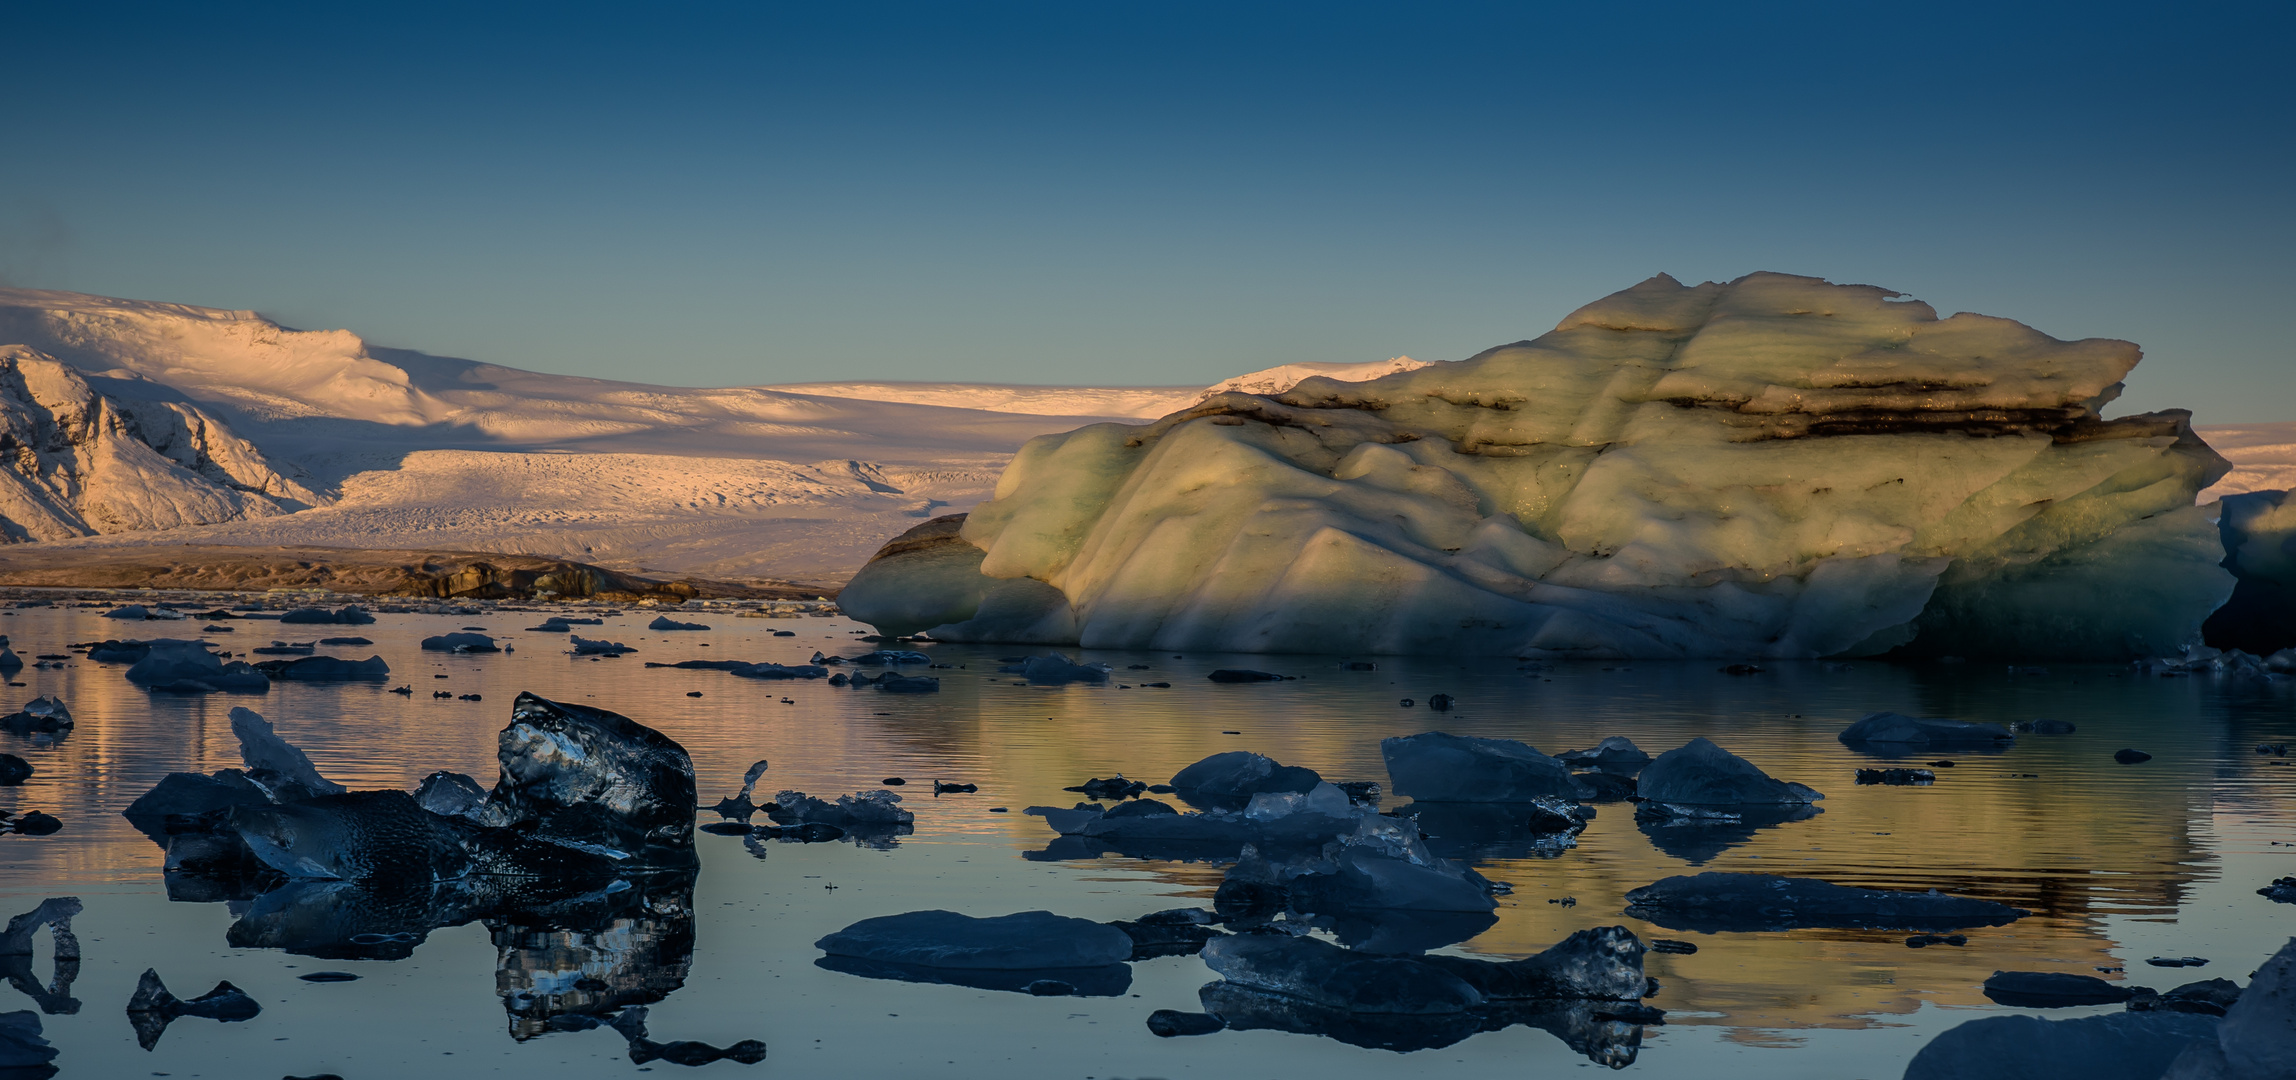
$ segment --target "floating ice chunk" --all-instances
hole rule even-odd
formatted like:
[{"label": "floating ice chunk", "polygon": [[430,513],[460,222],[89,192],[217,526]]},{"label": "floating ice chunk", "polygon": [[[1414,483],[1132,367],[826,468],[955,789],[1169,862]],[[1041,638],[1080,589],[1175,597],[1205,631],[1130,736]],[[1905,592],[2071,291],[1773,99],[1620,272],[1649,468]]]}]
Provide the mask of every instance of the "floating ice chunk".
[{"label": "floating ice chunk", "polygon": [[1253,795],[1243,813],[1248,820],[1258,823],[1266,823],[1302,813],[1310,813],[1336,818],[1352,818],[1359,812],[1343,791],[1329,782],[1320,782],[1306,793],[1288,792],[1263,792]]},{"label": "floating ice chunk", "polygon": [[484,634],[467,632],[453,632],[448,634],[425,637],[420,643],[420,649],[428,651],[440,651],[461,653],[484,652],[499,652],[500,648],[492,637]]},{"label": "floating ice chunk", "polygon": [[27,734],[43,732],[52,733],[68,730],[75,724],[67,705],[59,698],[51,695],[43,695],[29,702],[19,711],[0,718],[0,728],[19,734]]},{"label": "floating ice chunk", "polygon": [[423,779],[414,794],[415,801],[428,812],[447,817],[468,817],[476,814],[485,802],[487,795],[486,789],[470,776],[439,769]]},{"label": "floating ice chunk", "polygon": [[2032,1016],[1997,1016],[1965,1022],[1938,1035],[1912,1057],[1904,1073],[1904,1080],[2021,1080],[2048,1076],[2079,1077],[2085,1080],[2162,1080],[2163,1071],[2189,1047],[2214,1035],[2218,1026],[2213,1017],[2177,1013],[2125,1012],[2055,1021]]},{"label": "floating ice chunk", "polygon": [[182,620],[187,618],[186,614],[165,606],[126,605],[104,613],[103,617],[107,618],[127,620]]},{"label": "floating ice chunk", "polygon": [[928,664],[931,660],[930,656],[920,652],[904,650],[879,650],[862,654],[851,659],[851,663],[864,666],[878,666],[912,664]]},{"label": "floating ice chunk", "polygon": [[1220,892],[1225,896],[1240,888],[1256,897],[1281,897],[1294,911],[1321,912],[1375,909],[1403,909],[1440,912],[1486,912],[1495,909],[1494,884],[1457,861],[1436,857],[1425,848],[1412,819],[1361,813],[1353,819],[1355,830],[1324,846],[1319,855],[1290,855],[1270,860],[1255,846],[1247,846],[1227,875]]},{"label": "floating ice chunk", "polygon": [[1229,751],[1209,756],[1183,769],[1171,779],[1170,786],[1180,792],[1215,799],[1245,800],[1264,792],[1309,792],[1322,781],[1320,775],[1308,768],[1282,765],[1267,756],[1246,751]]},{"label": "floating ice chunk", "polygon": [[279,620],[282,624],[327,624],[360,625],[372,624],[376,621],[372,615],[356,605],[350,605],[333,611],[320,608],[302,608],[289,611],[282,615]]},{"label": "floating ice chunk", "polygon": [[786,666],[774,663],[761,662],[738,665],[727,670],[738,677],[763,680],[819,679],[827,677],[827,668],[816,665],[804,665]]},{"label": "floating ice chunk", "polygon": [[943,910],[929,910],[865,919],[818,940],[815,945],[830,955],[931,967],[986,969],[1048,969],[1096,967],[1128,961],[1133,951],[1133,941],[1122,930],[1097,922],[1037,910],[981,919]]},{"label": "floating ice chunk", "polygon": [[2203,629],[2210,644],[2266,655],[2296,647],[2296,501],[2290,501],[2285,490],[2264,490],[2226,496],[2219,501],[2218,531],[2225,555],[2224,565],[2238,580],[2227,603],[2209,617]]},{"label": "floating ice chunk", "polygon": [[1666,878],[1626,893],[1630,914],[1670,929],[1727,932],[1815,927],[1938,930],[2004,925],[2030,913],[1994,902],[1927,891],[1878,890],[1835,885],[1821,880],[1756,874],[1707,872]]},{"label": "floating ice chunk", "polygon": [[478,819],[491,828],[527,828],[537,837],[559,845],[588,845],[652,867],[682,868],[694,865],[692,833],[697,794],[691,757],[674,739],[619,714],[570,703],[554,702],[523,691],[514,701],[511,722],[497,735],[501,775]]},{"label": "floating ice chunk", "polygon": [[2062,972],[1996,971],[1982,983],[1985,996],[1997,1003],[2014,1007],[2050,1008],[2119,1003],[2129,1000],[2133,989],[2129,984],[2109,982],[2091,975]]},{"label": "floating ice chunk", "polygon": [[1639,797],[1653,803],[1694,806],[1784,806],[1808,804],[1824,797],[1807,786],[1775,780],[1750,763],[1702,737],[1656,758],[1638,777]]},{"label": "floating ice chunk", "polygon": [[1630,740],[1621,736],[1604,737],[1593,749],[1578,751],[1566,751],[1556,754],[1555,759],[1575,768],[1593,767],[1624,774],[1630,774],[1638,771],[1652,760],[1651,756],[1639,748]]},{"label": "floating ice chunk", "polygon": [[784,790],[776,795],[773,803],[763,808],[769,817],[782,824],[822,823],[841,827],[906,825],[914,822],[914,814],[897,806],[902,797],[892,792],[880,790],[841,795],[832,803],[795,791]]},{"label": "floating ice chunk", "polygon": [[757,809],[751,798],[757,783],[769,769],[769,761],[761,759],[750,766],[744,773],[742,785],[734,796],[722,799],[710,809],[720,814],[721,818],[732,821],[747,822]]},{"label": "floating ice chunk", "polygon": [[270,681],[263,673],[241,661],[225,662],[210,652],[200,642],[156,641],[126,672],[129,681],[149,689],[177,692],[268,692]]},{"label": "floating ice chunk", "polygon": [[378,654],[363,661],[348,660],[330,657],[312,656],[290,661],[269,661],[255,666],[269,676],[282,681],[381,681],[389,678],[390,670],[387,664]]},{"label": "floating ice chunk", "polygon": [[2251,1077],[2296,1077],[2296,939],[2292,939],[2261,966],[2216,1027],[2214,1040],[2203,1039],[2185,1049],[2161,1080],[2244,1080]]},{"label": "floating ice chunk", "polygon": [[1087,838],[1126,851],[1160,850],[1201,855],[1249,850],[1252,845],[1311,850],[1356,830],[1364,819],[1377,816],[1353,801],[1336,785],[1321,783],[1307,793],[1285,792],[1254,794],[1243,811],[1216,810],[1186,814],[1159,800],[1143,798],[1106,809],[1096,803],[1079,803],[1072,809],[1030,806],[1024,812],[1043,817],[1061,835]]},{"label": "floating ice chunk", "polygon": [[257,858],[288,877],[421,884],[460,878],[472,868],[458,834],[404,791],[386,790],[323,795],[278,806],[236,807],[230,813],[230,823]]},{"label": "floating ice chunk", "polygon": [[[889,672],[873,681],[880,692],[895,693],[935,693],[940,689],[940,680],[934,677],[918,676],[906,676],[896,673]],[[858,684],[865,677],[856,676],[854,681]]]},{"label": "floating ice chunk", "polygon": [[999,667],[1000,673],[1021,674],[1033,684],[1057,684],[1073,682],[1107,682],[1113,667],[1106,663],[1079,664],[1064,654],[1054,653],[1046,655],[1031,656],[1020,663]]},{"label": "floating ice chunk", "polygon": [[209,775],[190,773],[169,773],[151,789],[132,802],[122,813],[141,831],[164,847],[169,843],[164,821],[170,816],[195,817],[228,807],[268,805],[271,801],[269,794],[238,769],[223,769]]},{"label": "floating ice chunk", "polygon": [[1583,790],[1563,763],[1514,740],[1451,736],[1437,731],[1382,740],[1381,750],[1396,792],[1424,802],[1524,802],[1547,797],[1577,798]]},{"label": "floating ice chunk", "polygon": [[1837,740],[1852,747],[1871,746],[1878,749],[1901,748],[1909,750],[1928,748],[2004,748],[2015,743],[2015,736],[2000,725],[1944,719],[1913,718],[1892,712],[1875,712],[1867,715],[1840,733]]},{"label": "floating ice chunk", "polygon": [[266,792],[273,801],[286,802],[346,792],[344,787],[323,777],[304,753],[278,736],[270,723],[260,714],[244,708],[233,708],[229,714],[232,732],[239,741],[247,778]]}]

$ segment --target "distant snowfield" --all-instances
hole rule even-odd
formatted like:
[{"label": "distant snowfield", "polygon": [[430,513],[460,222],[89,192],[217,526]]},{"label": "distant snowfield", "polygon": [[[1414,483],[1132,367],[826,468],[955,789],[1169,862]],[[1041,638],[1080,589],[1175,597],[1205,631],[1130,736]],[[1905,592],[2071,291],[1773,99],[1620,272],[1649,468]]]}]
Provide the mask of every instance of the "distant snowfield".
[{"label": "distant snowfield", "polygon": [[1213,393],[1236,391],[1259,394],[1279,393],[1314,375],[1357,382],[1428,365],[1405,356],[1388,360],[1360,364],[1304,363],[1284,365],[1228,379],[1210,387],[1157,387],[1111,388],[1034,386],[995,384],[899,382],[831,382],[779,385],[763,389],[786,393],[931,405],[1005,413],[1053,416],[1093,415],[1099,417],[1151,421],[1188,407]]},{"label": "distant snowfield", "polygon": [[[0,289],[0,346],[24,344],[81,371],[91,389],[118,402],[169,402],[211,410],[270,457],[304,469],[323,504],[297,512],[192,526],[47,541],[60,547],[196,543],[497,551],[571,558],[620,569],[826,583],[841,582],[887,539],[936,514],[963,511],[991,496],[1001,467],[1027,438],[1104,421],[1143,423],[1189,406],[1215,390],[1275,394],[1312,375],[1359,381],[1426,365],[1406,357],[1366,364],[1292,364],[1239,376],[1212,387],[1054,387],[944,382],[838,381],[722,389],[683,388],[553,375],[372,345],[348,330],[295,331],[251,313],[23,289]],[[2201,429],[2239,468],[2208,495],[2296,485],[2296,423]]]},{"label": "distant snowfield", "polygon": [[2201,493],[2201,500],[2209,501],[2229,495],[2259,490],[2296,488],[2296,422],[2199,427],[2198,431],[2211,446],[2234,464],[2234,470],[2217,484]]},{"label": "distant snowfield", "polygon": [[770,578],[814,582],[841,581],[882,543],[928,517],[972,505],[991,494],[1002,456],[940,466],[865,465],[847,460],[803,465],[765,459],[619,453],[548,453],[424,450],[348,474],[336,504],[292,514],[212,525],[60,541],[57,546],[112,546],[181,543],[502,551],[564,558],[622,569],[684,573],[731,580]]},{"label": "distant snowfield", "polygon": [[[301,467],[327,503],[297,513],[170,529],[53,540],[60,547],[195,543],[481,550],[566,557],[622,569],[820,582],[842,581],[886,540],[934,514],[961,511],[990,496],[1003,463],[1029,438],[1101,421],[1145,422],[1189,406],[1211,391],[1203,387],[1067,387],[868,381],[701,390],[552,375],[371,345],[349,331],[299,331],[246,312],[21,289],[0,289],[0,345],[24,344],[83,372],[91,388],[117,401],[196,403],[228,418],[234,431],[273,457]],[[1311,374],[1364,379],[1417,363],[1402,359],[1362,365],[1296,365],[1246,377],[1286,387]]]}]

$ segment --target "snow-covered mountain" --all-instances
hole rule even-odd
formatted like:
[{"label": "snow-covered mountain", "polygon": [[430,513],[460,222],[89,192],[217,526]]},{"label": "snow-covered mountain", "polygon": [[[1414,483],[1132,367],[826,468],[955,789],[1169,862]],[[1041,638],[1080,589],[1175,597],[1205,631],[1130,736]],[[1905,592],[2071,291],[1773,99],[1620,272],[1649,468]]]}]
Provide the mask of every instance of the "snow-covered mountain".
[{"label": "snow-covered mountain", "polygon": [[94,382],[125,393],[104,394],[73,368],[22,345],[0,346],[0,534],[12,542],[55,540],[99,534],[165,529],[281,515],[332,501],[310,489],[301,468],[278,463],[201,407],[169,397],[163,388],[127,379],[95,377]]},{"label": "snow-covered mountain", "polygon": [[[1204,399],[1205,387],[1077,388],[951,383],[851,382],[699,389],[559,376],[373,345],[348,330],[296,331],[253,313],[38,290],[0,289],[0,340],[59,389],[0,402],[19,444],[48,446],[63,429],[119,432],[15,468],[20,485],[0,480],[0,533],[11,539],[102,545],[188,542],[500,550],[702,574],[842,579],[885,539],[925,516],[987,499],[1003,464],[1027,438],[1103,420],[1148,421]],[[1361,365],[1294,365],[1245,377],[1283,389],[1309,373],[1356,379],[1394,371],[1408,359]]]}]

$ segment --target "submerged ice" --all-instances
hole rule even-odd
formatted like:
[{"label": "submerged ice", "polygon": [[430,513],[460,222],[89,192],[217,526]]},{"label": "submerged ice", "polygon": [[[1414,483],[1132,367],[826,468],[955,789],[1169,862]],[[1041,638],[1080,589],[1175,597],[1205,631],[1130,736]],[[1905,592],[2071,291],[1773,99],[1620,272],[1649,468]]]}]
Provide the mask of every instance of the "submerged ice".
[{"label": "submerged ice", "polygon": [[1772,273],[1690,287],[1661,276],[1579,309],[1545,337],[1358,384],[1312,378],[1281,394],[1222,393],[1146,427],[1104,423],[1030,441],[1000,479],[995,498],[961,519],[936,519],[885,547],[841,597],[847,611],[890,635],[926,630],[943,640],[1202,650],[1634,657],[1857,657],[1902,649],[1939,654],[2118,658],[2175,653],[2232,592],[2217,529],[2194,496],[2228,469],[2178,410],[2104,419],[2139,351],[2120,340],[2059,341],[2010,320],[1936,311],[1886,290]]}]

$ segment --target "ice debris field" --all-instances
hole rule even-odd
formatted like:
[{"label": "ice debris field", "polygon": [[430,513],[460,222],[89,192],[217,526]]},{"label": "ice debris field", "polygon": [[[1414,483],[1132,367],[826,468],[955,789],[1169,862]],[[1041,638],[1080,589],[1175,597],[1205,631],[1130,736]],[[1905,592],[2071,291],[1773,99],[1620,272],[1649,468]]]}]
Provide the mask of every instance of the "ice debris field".
[{"label": "ice debris field", "polygon": [[[677,615],[600,605],[314,604],[236,596],[205,612],[165,595],[140,603],[17,601],[0,664],[40,693],[0,723],[19,754],[0,755],[0,899],[22,899],[0,955],[34,1008],[1,1015],[0,1068],[197,1071],[222,1060],[335,1069],[443,1052],[586,1075],[633,1065],[761,1065],[774,1058],[957,1064],[968,1074],[1034,1075],[1105,1055],[1170,1064],[1313,1062],[1337,1075],[1375,1075],[1398,1053],[1429,1069],[1512,1060],[1701,1075],[1799,1075],[1856,1061],[1910,1077],[2274,1077],[2296,1047],[2296,941],[2277,945],[2296,877],[2268,880],[2261,836],[2284,836],[2289,674],[2216,665],[2016,668],[2004,677],[1950,664],[1667,665],[1656,675],[1578,665],[1287,661],[1275,672],[1153,651],[998,656],[990,646],[874,640],[818,605],[702,604]],[[296,1038],[357,1001],[420,1013],[417,996],[453,1008],[395,1044]],[[1953,698],[2013,704],[1966,719],[1886,710],[1841,716],[1844,701]],[[2259,839],[2185,838],[2180,784],[2206,785],[2219,830]],[[1771,1060],[1734,1062],[1699,1031],[1775,1042]],[[935,1039],[886,1041],[874,1028],[909,1015],[943,1027]],[[219,913],[160,936],[133,932],[181,906]],[[1028,1001],[1111,1022],[1058,1034]],[[1796,1040],[1845,1023],[1864,1040],[1796,1051]],[[1995,721],[2039,701],[2081,718]],[[2106,933],[2159,947],[2143,972],[2112,961],[2138,947]],[[1782,700],[1818,715],[1743,723]],[[1976,864],[1950,857],[2007,828]],[[117,994],[127,1014],[79,1006]],[[1396,686],[1451,688],[1397,701]]]}]

